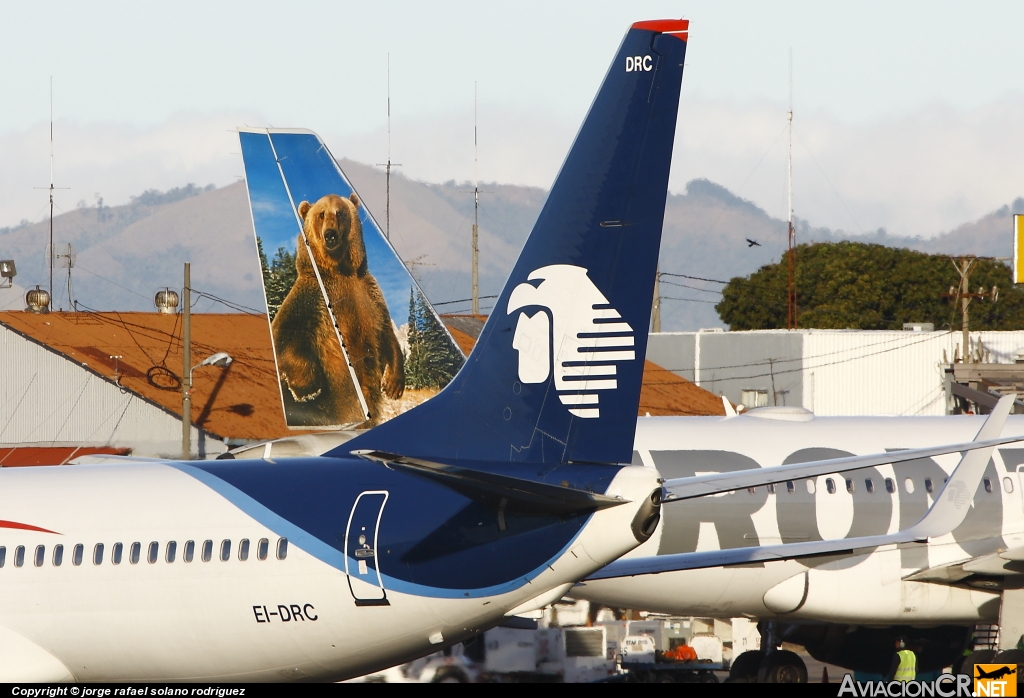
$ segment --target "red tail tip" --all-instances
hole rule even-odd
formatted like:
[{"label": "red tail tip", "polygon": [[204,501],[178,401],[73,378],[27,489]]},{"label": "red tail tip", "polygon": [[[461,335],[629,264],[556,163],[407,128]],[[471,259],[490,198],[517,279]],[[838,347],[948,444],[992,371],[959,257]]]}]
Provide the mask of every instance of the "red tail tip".
[{"label": "red tail tip", "polygon": [[635,29],[646,30],[661,33],[668,33],[677,35],[685,41],[687,37],[685,33],[688,31],[689,20],[681,19],[664,19],[662,20],[651,20],[636,22],[630,28]]}]

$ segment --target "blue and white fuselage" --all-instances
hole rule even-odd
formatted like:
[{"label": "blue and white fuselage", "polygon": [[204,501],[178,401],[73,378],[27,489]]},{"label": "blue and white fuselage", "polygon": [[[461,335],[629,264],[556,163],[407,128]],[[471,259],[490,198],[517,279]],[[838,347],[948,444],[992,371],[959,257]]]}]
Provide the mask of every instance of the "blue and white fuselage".
[{"label": "blue and white fuselage", "polygon": [[[280,463],[262,461],[74,466],[0,470],[5,517],[0,536],[4,548],[0,680],[140,680],[341,678],[413,658],[491,626],[506,613],[537,598],[564,594],[565,585],[594,571],[638,544],[629,527],[638,505],[657,485],[654,472],[641,467],[587,466],[572,474],[632,503],[566,519],[505,514],[506,531],[499,531],[496,513],[477,510],[472,501],[421,478],[356,459],[293,459]],[[357,557],[356,551],[373,548],[374,557]],[[476,527],[455,526],[459,519],[472,520]]]}]

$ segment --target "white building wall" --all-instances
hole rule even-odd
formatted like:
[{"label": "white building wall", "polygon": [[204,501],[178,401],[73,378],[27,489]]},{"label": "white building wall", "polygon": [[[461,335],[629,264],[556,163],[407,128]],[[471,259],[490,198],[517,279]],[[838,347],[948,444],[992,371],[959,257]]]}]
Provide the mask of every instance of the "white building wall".
[{"label": "white building wall", "polygon": [[[179,417],[58,354],[0,325],[0,444],[39,445],[70,443],[85,445],[107,445],[132,448],[134,456],[181,456],[181,422]],[[192,427],[193,452],[220,452],[225,450],[223,444]]]},{"label": "white building wall", "polygon": [[[700,386],[739,402],[741,388],[793,391],[777,404],[798,405],[824,416],[883,415],[943,415],[947,410],[943,372],[963,340],[960,332],[867,331],[851,330],[765,330],[717,333],[660,333],[652,343],[656,359],[685,379],[693,375]],[[972,355],[980,352],[982,362],[1013,363],[1024,348],[1024,331],[983,331],[970,333]]]},{"label": "white building wall", "polygon": [[[804,406],[819,415],[941,415],[946,413],[944,369],[962,341],[961,332],[852,331],[805,330],[803,348]],[[979,339],[990,354],[988,360],[994,363],[1012,363],[1017,352],[1024,347],[1024,332],[993,332],[971,332],[971,344],[976,347]]]}]

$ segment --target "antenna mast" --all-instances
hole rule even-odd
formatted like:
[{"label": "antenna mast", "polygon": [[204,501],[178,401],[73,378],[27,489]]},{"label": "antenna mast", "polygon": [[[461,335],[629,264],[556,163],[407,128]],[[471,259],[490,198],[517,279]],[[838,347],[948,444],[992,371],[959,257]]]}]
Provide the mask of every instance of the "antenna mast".
[{"label": "antenna mast", "polygon": [[479,293],[478,260],[479,255],[478,242],[479,187],[478,166],[477,114],[477,83],[475,80],[474,85],[474,211],[474,222],[472,230],[472,315],[479,315]]},{"label": "antenna mast", "polygon": [[53,225],[54,191],[53,162],[54,158],[53,133],[53,101],[52,76],[50,76],[50,174],[49,197],[49,242],[48,251],[50,310],[52,310],[53,294],[53,259],[54,255],[53,240]]},{"label": "antenna mast", "polygon": [[[54,159],[53,120],[53,100],[52,77],[50,75],[50,183],[47,188],[49,193],[49,244],[46,251],[49,258],[48,262],[49,280],[49,302],[46,310],[52,310],[53,300],[53,272],[55,252],[53,246],[53,224],[54,202],[54,191],[59,188],[54,187],[54,171],[53,167]],[[41,186],[34,189],[43,189]],[[59,189],[66,189],[65,186]]]},{"label": "antenna mast", "polygon": [[787,198],[788,230],[788,249],[787,253],[788,263],[787,308],[787,330],[797,329],[797,309],[795,283],[795,230],[793,220],[792,181],[792,133],[793,111],[793,69],[792,50],[790,47],[789,58],[789,109],[787,114],[788,126]]},{"label": "antenna mast", "polygon": [[392,167],[400,167],[401,163],[392,163],[391,158],[391,115],[390,92],[390,55],[388,52],[387,65],[387,163],[378,163],[378,166],[385,166],[386,176],[386,219],[385,236],[390,241],[390,176]]}]

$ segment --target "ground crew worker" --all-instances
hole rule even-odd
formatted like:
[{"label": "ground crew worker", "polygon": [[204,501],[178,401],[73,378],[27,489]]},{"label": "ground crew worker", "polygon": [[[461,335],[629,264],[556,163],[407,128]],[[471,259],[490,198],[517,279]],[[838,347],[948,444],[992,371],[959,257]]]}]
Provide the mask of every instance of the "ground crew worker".
[{"label": "ground crew worker", "polygon": [[901,636],[895,641],[895,652],[888,677],[888,680],[893,680],[905,682],[914,680],[916,677],[916,654],[907,647],[907,641],[905,637]]},{"label": "ground crew worker", "polygon": [[670,660],[686,662],[687,661],[697,661],[697,656],[695,650],[687,644],[684,638],[680,644],[665,653],[665,658]]}]

